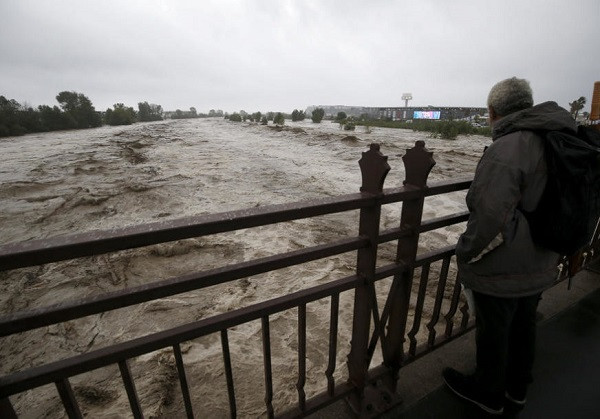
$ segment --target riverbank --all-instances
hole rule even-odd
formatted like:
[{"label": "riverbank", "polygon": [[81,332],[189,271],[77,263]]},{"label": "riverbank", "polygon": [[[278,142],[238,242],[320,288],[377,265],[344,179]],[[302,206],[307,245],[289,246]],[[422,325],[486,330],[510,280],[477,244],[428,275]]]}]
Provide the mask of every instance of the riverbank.
[{"label": "riverbank", "polygon": [[359,121],[355,122],[356,125],[361,125],[369,128],[374,127],[401,129],[409,129],[418,132],[429,132],[433,138],[437,138],[453,140],[460,135],[475,135],[491,137],[491,127],[476,127],[466,121],[457,121],[445,120],[441,121],[427,120],[397,121],[375,120]]}]

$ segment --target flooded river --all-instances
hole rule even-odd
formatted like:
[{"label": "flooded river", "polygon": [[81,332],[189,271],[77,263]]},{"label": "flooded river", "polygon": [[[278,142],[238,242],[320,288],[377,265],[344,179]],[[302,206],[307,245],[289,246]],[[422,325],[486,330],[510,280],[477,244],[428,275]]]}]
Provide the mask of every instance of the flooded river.
[{"label": "flooded river", "polygon": [[[0,139],[0,244],[133,225],[163,220],[358,192],[361,182],[358,161],[371,142],[378,142],[391,167],[385,187],[400,187],[404,178],[401,156],[419,140],[425,140],[437,163],[429,180],[471,177],[488,138],[472,136],[451,141],[431,138],[426,133],[378,128],[366,132],[361,126],[350,134],[333,123],[287,122],[283,128],[211,118],[157,122],[130,126],[47,133]],[[0,304],[2,315],[130,287],[204,269],[217,267],[327,242],[340,237],[357,235],[358,212],[351,212],[228,233],[0,273]],[[0,339],[1,374],[6,374],[151,333],[354,274],[355,252],[295,267],[43,328]],[[229,412],[219,335],[213,335],[181,344],[195,413],[199,417],[229,417]],[[229,330],[239,417],[261,417],[265,415],[260,322],[254,322]],[[133,359],[131,367],[144,413],[147,417],[185,417],[171,348]],[[296,401],[297,328],[296,309],[270,317],[272,343],[275,410],[279,413]],[[129,406],[117,365],[71,378],[71,382],[84,414],[96,418],[129,417]],[[324,370],[327,366],[329,301],[318,301],[307,306],[307,396],[326,389]],[[66,417],[54,386],[47,386],[10,398],[21,417]],[[337,380],[343,380],[351,330],[352,292],[341,296]],[[424,219],[465,210],[464,192],[426,199]],[[464,227],[460,225],[424,235],[419,243],[422,250],[454,243]],[[384,207],[381,229],[398,227],[401,206]],[[381,264],[393,262],[395,250],[392,244],[380,249]],[[384,299],[386,282],[378,286]]]}]

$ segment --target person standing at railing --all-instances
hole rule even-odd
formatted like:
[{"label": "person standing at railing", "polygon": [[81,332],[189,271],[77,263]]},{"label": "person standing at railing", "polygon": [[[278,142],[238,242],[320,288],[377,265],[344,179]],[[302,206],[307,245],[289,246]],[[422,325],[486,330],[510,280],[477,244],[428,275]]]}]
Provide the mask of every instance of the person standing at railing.
[{"label": "person standing at railing", "polygon": [[528,81],[514,77],[499,82],[491,89],[487,101],[493,140],[478,164],[473,181],[466,198],[470,214],[466,229],[459,239],[456,249],[458,268],[458,279],[473,296],[476,320],[476,371],[468,376],[448,367],[443,374],[446,385],[458,395],[492,414],[502,414],[506,402],[525,405],[527,388],[532,379],[532,368],[535,354],[536,310],[542,292],[553,284],[557,273],[556,265],[558,254],[534,244],[527,221],[522,211],[531,211],[537,206],[547,180],[543,138],[533,131],[541,129],[565,130],[576,134],[576,124],[569,112],[551,101],[533,106],[532,92]]}]

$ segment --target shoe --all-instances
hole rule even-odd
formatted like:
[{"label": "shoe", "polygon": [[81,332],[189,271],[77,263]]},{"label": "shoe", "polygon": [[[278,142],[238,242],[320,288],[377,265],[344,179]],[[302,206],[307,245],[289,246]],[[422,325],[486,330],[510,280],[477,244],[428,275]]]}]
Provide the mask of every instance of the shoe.
[{"label": "shoe", "polygon": [[473,377],[465,375],[451,368],[446,368],[443,372],[443,377],[447,386],[458,396],[476,405],[487,413],[494,415],[501,415],[504,411],[504,400],[500,397],[496,397],[483,391],[473,378]]},{"label": "shoe", "polygon": [[525,405],[527,400],[526,398],[525,391],[517,391],[514,389],[510,390],[512,391],[506,390],[505,395],[506,399],[513,403],[519,405],[519,406],[523,406]]}]

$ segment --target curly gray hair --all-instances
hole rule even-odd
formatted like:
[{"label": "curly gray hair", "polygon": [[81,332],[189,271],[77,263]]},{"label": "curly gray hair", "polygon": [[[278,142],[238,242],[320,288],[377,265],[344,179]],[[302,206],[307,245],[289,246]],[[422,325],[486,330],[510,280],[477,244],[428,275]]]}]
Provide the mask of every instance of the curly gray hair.
[{"label": "curly gray hair", "polygon": [[487,105],[493,109],[498,116],[505,116],[510,114],[533,106],[532,90],[528,81],[524,79],[520,79],[513,77],[501,81],[493,86],[489,93],[487,101]]}]

